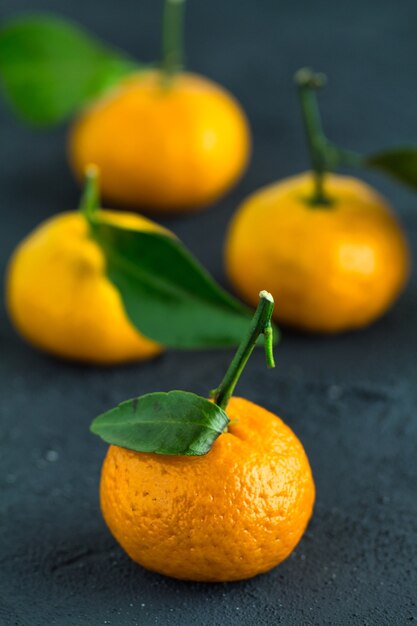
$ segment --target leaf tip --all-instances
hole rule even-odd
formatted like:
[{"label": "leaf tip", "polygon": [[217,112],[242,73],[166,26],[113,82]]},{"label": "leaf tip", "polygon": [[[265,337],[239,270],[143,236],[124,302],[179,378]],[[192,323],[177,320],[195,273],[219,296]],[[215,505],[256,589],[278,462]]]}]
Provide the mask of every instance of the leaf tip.
[{"label": "leaf tip", "polygon": [[94,418],[90,425],[89,429],[92,434],[100,436],[100,429],[97,425],[100,415],[99,417]]}]

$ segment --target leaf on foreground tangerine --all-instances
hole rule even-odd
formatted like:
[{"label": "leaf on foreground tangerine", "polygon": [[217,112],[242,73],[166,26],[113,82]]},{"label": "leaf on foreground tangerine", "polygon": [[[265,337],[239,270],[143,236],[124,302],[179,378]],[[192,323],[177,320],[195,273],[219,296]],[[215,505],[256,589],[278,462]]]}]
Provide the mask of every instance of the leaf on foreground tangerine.
[{"label": "leaf on foreground tangerine", "polygon": [[225,429],[229,421],[225,412],[214,403],[193,393],[175,390],[167,393],[163,392],[150,393],[121,403],[116,407],[97,417],[91,424],[91,431],[102,438],[107,443],[124,447],[135,451],[168,455],[188,455],[197,456],[206,454],[211,448],[215,440]]}]

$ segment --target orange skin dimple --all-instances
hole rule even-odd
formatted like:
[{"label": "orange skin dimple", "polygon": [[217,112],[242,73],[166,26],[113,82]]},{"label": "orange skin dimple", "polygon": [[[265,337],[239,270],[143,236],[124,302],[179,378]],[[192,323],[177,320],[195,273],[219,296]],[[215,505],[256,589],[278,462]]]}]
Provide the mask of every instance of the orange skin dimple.
[{"label": "orange skin dimple", "polygon": [[383,314],[393,303],[406,284],[410,268],[409,251],[405,237],[387,202],[369,186],[358,180],[350,177],[327,174],[325,180],[326,193],[334,201],[331,207],[311,207],[306,200],[312,195],[313,181],[310,173],[292,177],[264,188],[250,196],[238,210],[232,220],[226,242],[226,265],[228,274],[238,293],[251,304],[257,304],[259,284],[266,284],[278,303],[275,313],[276,320],[287,325],[314,332],[334,333],[365,326]]},{"label": "orange skin dimple", "polygon": [[198,457],[174,457],[137,452],[110,445],[102,470],[100,493],[102,513],[112,534],[133,560],[151,570],[180,579],[208,581],[227,581],[245,579],[269,570],[287,558],[299,541],[311,516],[315,497],[315,488],[308,459],[301,444],[293,432],[276,416],[259,406],[244,399],[233,397],[226,410],[231,421],[228,432],[220,435],[207,455]]},{"label": "orange skin dimple", "polygon": [[[42,224],[21,243],[13,254],[7,273],[6,296],[9,315],[17,330],[34,346],[58,356],[70,359],[100,364],[109,364],[150,358],[160,353],[163,348],[140,334],[127,319],[119,293],[105,274],[105,259],[98,245],[89,238],[86,220],[80,212],[69,212],[54,216]],[[162,227],[138,215],[108,211],[100,211],[101,218],[111,223],[133,229],[165,231]]]},{"label": "orange skin dimple", "polygon": [[81,178],[88,163],[94,163],[100,168],[102,193],[107,200],[132,208],[154,209],[161,212],[190,211],[213,202],[229,188],[242,173],[247,163],[250,149],[250,135],[247,120],[237,101],[223,88],[201,76],[185,73],[175,76],[170,84],[164,85],[160,72],[149,71],[129,77],[105,97],[83,112],[71,130],[69,148],[70,159],[76,173]]}]

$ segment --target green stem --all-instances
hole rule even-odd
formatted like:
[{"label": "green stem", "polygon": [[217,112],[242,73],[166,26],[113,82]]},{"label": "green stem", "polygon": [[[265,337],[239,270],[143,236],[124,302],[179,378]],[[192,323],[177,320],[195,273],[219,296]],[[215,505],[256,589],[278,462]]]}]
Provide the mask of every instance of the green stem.
[{"label": "green stem", "polygon": [[324,86],[327,78],[322,74],[318,74],[307,68],[303,68],[296,73],[295,80],[298,90],[303,121],[314,179],[314,191],[308,202],[313,206],[326,207],[332,206],[332,200],[327,195],[325,189],[325,178],[327,172],[341,166],[347,166],[360,167],[364,165],[364,160],[362,156],[354,152],[342,149],[330,142],[323,131],[321,117],[317,100],[317,90]]},{"label": "green stem", "polygon": [[185,0],[165,0],[163,19],[162,36],[162,63],[161,63],[164,81],[169,83],[172,79],[183,67],[183,41],[184,19]]},{"label": "green stem", "polygon": [[324,180],[326,172],[328,168],[327,155],[328,141],[323,131],[320,113],[317,101],[316,91],[325,84],[325,76],[321,74],[316,74],[307,68],[303,68],[296,73],[295,80],[298,87],[299,97],[303,120],[314,178],[314,191],[310,201],[312,205],[330,205],[331,201],[327,196],[324,189]]},{"label": "green stem", "polygon": [[99,168],[94,164],[89,164],[85,170],[85,182],[83,191],[80,202],[79,209],[86,219],[89,225],[96,211],[100,207],[99,184]]},{"label": "green stem", "polygon": [[271,322],[271,318],[274,306],[274,301],[272,295],[266,291],[261,291],[259,295],[260,301],[256,310],[246,337],[242,341],[221,383],[211,394],[215,403],[225,410],[232,395],[239,378],[257,342],[258,337],[262,334],[264,335],[265,350],[267,366],[271,368],[275,367],[273,352],[273,330]]}]

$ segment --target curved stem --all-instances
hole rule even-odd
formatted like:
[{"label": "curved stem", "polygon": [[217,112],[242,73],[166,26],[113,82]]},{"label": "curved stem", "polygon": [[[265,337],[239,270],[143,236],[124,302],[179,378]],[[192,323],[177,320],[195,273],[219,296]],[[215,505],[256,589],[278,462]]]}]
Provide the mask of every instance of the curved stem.
[{"label": "curved stem", "polygon": [[233,393],[234,389],[243,370],[257,342],[258,337],[262,334],[264,335],[265,349],[267,367],[271,368],[275,367],[273,352],[273,330],[271,322],[271,318],[274,307],[274,301],[272,295],[266,291],[261,291],[259,295],[260,301],[256,310],[246,337],[242,341],[221,383],[211,394],[215,403],[223,409],[225,409]]},{"label": "curved stem", "polygon": [[298,71],[295,76],[295,81],[298,87],[299,97],[305,131],[309,150],[315,185],[313,196],[311,198],[311,204],[316,205],[331,205],[331,200],[325,195],[324,184],[324,180],[326,172],[328,168],[327,157],[328,142],[323,130],[320,113],[317,102],[316,91],[324,85],[326,80],[324,74],[316,74],[307,68]]},{"label": "curved stem", "polygon": [[161,65],[165,82],[170,82],[174,75],[180,71],[183,66],[183,40],[184,18],[185,0],[165,0],[162,31],[162,60]]},{"label": "curved stem", "polygon": [[85,183],[79,206],[79,210],[84,216],[89,224],[100,205],[99,186],[99,168],[94,164],[89,164],[85,170]]},{"label": "curved stem", "polygon": [[312,206],[327,207],[332,206],[332,200],[326,194],[324,185],[326,173],[340,166],[347,166],[360,167],[364,165],[364,160],[362,156],[352,151],[344,150],[333,144],[328,140],[323,130],[316,92],[325,85],[326,77],[322,74],[318,74],[307,68],[302,68],[295,75],[295,81],[298,88],[300,104],[314,178],[314,191],[309,201]]}]

